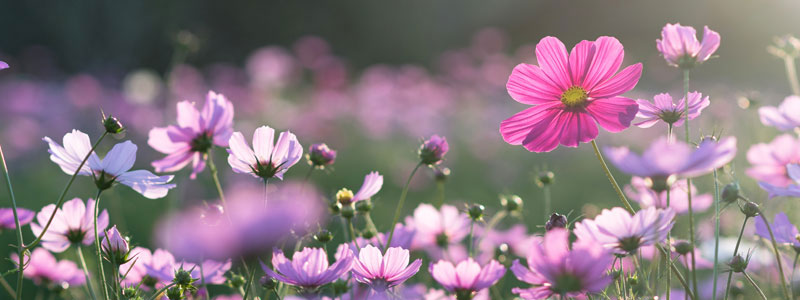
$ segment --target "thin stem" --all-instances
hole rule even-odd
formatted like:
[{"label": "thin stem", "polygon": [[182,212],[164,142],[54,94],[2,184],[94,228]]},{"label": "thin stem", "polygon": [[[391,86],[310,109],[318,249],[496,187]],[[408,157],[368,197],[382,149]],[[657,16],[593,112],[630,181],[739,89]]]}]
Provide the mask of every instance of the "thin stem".
[{"label": "thin stem", "polygon": [[797,266],[799,256],[800,258],[800,253],[797,253],[795,256],[793,264],[792,270],[789,281],[790,283],[790,290],[792,297],[792,299],[795,299],[794,294],[793,284],[794,280],[793,281],[794,277],[796,268]]},{"label": "thin stem", "polygon": [[174,282],[167,285],[165,286],[155,292],[149,299],[149,300],[153,300],[157,299],[159,295],[163,293],[170,288],[176,285]]},{"label": "thin stem", "polygon": [[82,269],[86,279],[87,287],[89,291],[91,297],[96,300],[97,298],[91,283],[91,278],[88,272],[88,269],[86,264],[84,255],[80,244],[77,244],[77,252]]},{"label": "thin stem", "polygon": [[[369,212],[364,213],[364,217],[366,221],[368,229],[374,232],[377,237],[378,232],[376,227],[371,217]],[[378,241],[380,247],[384,247],[380,238]]]},{"label": "thin stem", "polygon": [[473,258],[474,256],[473,250],[474,246],[474,225],[475,221],[473,220],[471,220],[470,225],[469,237],[468,242],[469,242],[468,249],[468,254],[470,258]]},{"label": "thin stem", "polygon": [[[360,247],[358,244],[356,235],[354,227],[351,218],[346,218],[350,233],[352,242],[356,249],[360,249]],[[388,246],[385,247],[388,249]]]},{"label": "thin stem", "polygon": [[[720,196],[717,170],[715,169],[713,172],[714,186],[714,195],[715,217],[715,243],[713,265],[713,282],[712,291],[716,291],[717,290],[718,272],[719,241],[720,231],[720,222],[719,218],[720,214]],[[716,292],[713,292],[712,295],[712,300],[716,300],[717,297]]]},{"label": "thin stem", "polygon": [[400,199],[399,199],[393,219],[389,236],[385,247],[384,252],[388,249],[391,243],[395,229],[395,226],[399,219],[402,209],[403,205],[405,201],[410,183],[417,170],[424,164],[420,162],[415,167],[410,174],[401,193]]},{"label": "thin stem", "polygon": [[[749,217],[746,216],[743,222],[741,230],[736,243],[732,257],[734,257],[737,255],[741,240]],[[725,295],[724,299],[727,300],[728,298],[733,271],[730,271],[727,280]]]},{"label": "thin stem", "polygon": [[778,269],[780,276],[782,289],[787,300],[790,296],[785,277],[785,274],[783,270],[781,258],[780,254],[778,250],[778,245],[776,241],[770,224],[766,217],[765,217],[763,213],[759,208],[759,214],[762,218],[770,235],[770,239],[773,247],[773,251],[775,256],[777,265],[778,265]]},{"label": "thin stem", "polygon": [[742,272],[742,273],[749,282],[757,291],[763,300],[768,300],[764,293],[753,280],[747,273],[748,272]]},{"label": "thin stem", "polygon": [[[671,256],[667,256],[668,254],[666,249],[661,245],[657,245],[658,250],[664,255],[668,257],[667,263],[672,271],[676,276],[679,282],[684,288],[689,299],[695,299],[694,295],[691,291],[688,284],[683,276],[673,262]],[[670,287],[667,287],[668,292]]]},{"label": "thin stem", "polygon": [[800,84],[798,81],[798,77],[796,71],[795,63],[794,58],[790,57],[785,57],[784,60],[787,76],[787,78],[791,87],[793,94],[800,96]]},{"label": "thin stem", "polygon": [[268,200],[268,179],[265,178],[264,181],[264,208],[267,208]]},{"label": "thin stem", "polygon": [[684,116],[685,120],[684,124],[685,128],[685,142],[688,144],[690,140],[690,132],[689,123],[690,119],[689,112],[689,103],[688,99],[689,87],[689,69],[683,69],[683,80],[684,102]]},{"label": "thin stem", "polygon": [[485,231],[485,233],[480,237],[478,241],[478,245],[482,244],[483,239],[489,234],[486,234],[492,231],[492,230],[496,225],[498,223],[508,214],[505,210],[501,210],[501,211],[497,213],[491,218],[487,224]]},{"label": "thin stem", "polygon": [[444,204],[445,198],[445,185],[443,181],[439,180],[438,182],[437,180],[437,189],[438,199],[436,207],[439,208]]},{"label": "thin stem", "polygon": [[[683,69],[683,76],[684,100],[684,114],[685,120],[684,124],[685,128],[685,141],[688,145],[690,141],[690,130],[689,101],[688,97],[689,89],[689,76],[690,72],[689,69]],[[694,219],[692,203],[691,178],[686,178],[687,186],[687,198],[688,206],[689,228],[690,243],[694,248],[695,244],[694,223]],[[693,285],[693,292],[696,296],[698,293],[698,285],[696,267],[696,256],[694,251],[691,252],[691,273]]]},{"label": "thin stem", "polygon": [[[8,193],[11,200],[17,238],[18,243],[17,247],[19,259],[17,285],[15,299],[21,300],[23,278],[24,260],[24,250],[25,250],[22,232],[17,209],[16,201],[7,166],[1,146],[0,149],[0,160],[2,164],[3,173],[6,180]],[[14,294],[13,290],[9,290],[13,294]]]},{"label": "thin stem", "polygon": [[251,289],[252,283],[254,279],[255,271],[256,268],[252,268],[252,270],[250,273],[249,278],[246,285],[245,290],[245,294],[244,294],[242,299],[245,300],[247,300]]},{"label": "thin stem", "polygon": [[[672,245],[671,234],[671,230],[667,232],[667,244],[666,263],[672,266],[672,255],[671,251]],[[666,300],[670,300],[671,286],[672,273],[667,270],[667,279]],[[671,188],[666,188],[666,207],[670,207],[671,193]],[[671,124],[670,127],[671,129]]]},{"label": "thin stem", "polygon": [[545,184],[543,187],[544,205],[545,209],[544,212],[544,216],[545,220],[547,220],[552,212],[551,207],[551,196],[549,184]]},{"label": "thin stem", "polygon": [[94,216],[93,220],[94,224],[94,239],[96,251],[97,261],[98,263],[100,282],[102,286],[101,290],[103,293],[103,299],[109,300],[107,286],[104,270],[103,263],[101,252],[101,247],[98,232],[97,222],[99,210],[100,198],[102,192],[99,188],[95,198]]},{"label": "thin stem", "polygon": [[112,263],[113,270],[112,277],[114,281],[114,286],[113,284],[116,294],[116,299],[122,299],[119,276],[118,278],[119,272],[118,266],[116,263]]},{"label": "thin stem", "polygon": [[0,285],[4,286],[3,287],[9,294],[12,298],[16,298],[16,294],[14,290],[8,282],[1,276],[0,277]]},{"label": "thin stem", "polygon": [[213,154],[210,148],[206,156],[207,163],[216,189],[220,198],[221,204],[222,204],[224,213],[227,217],[228,221],[232,223],[231,215],[228,213],[228,209],[226,201],[224,194],[218,175],[218,169],[217,169],[213,159]]},{"label": "thin stem", "polygon": [[614,178],[609,169],[599,149],[595,140],[592,140],[591,143],[593,147],[595,154],[600,162],[602,167],[604,170],[607,177],[611,183],[617,194],[620,199],[625,207],[633,215],[635,211],[630,204],[627,199],[619,185]]}]

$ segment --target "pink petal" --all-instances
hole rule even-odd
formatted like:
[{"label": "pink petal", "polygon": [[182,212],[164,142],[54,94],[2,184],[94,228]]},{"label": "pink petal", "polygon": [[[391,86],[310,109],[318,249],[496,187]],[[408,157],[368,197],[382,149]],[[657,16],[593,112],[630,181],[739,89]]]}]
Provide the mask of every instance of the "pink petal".
[{"label": "pink petal", "polygon": [[596,85],[596,86],[589,90],[589,96],[593,98],[606,98],[618,96],[632,90],[636,85],[641,76],[642,68],[641,62],[627,67],[612,77]]},{"label": "pink petal", "polygon": [[591,59],[591,65],[587,71],[582,87],[590,91],[597,89],[597,86],[611,78],[620,67],[624,56],[624,52],[622,44],[615,38],[606,36],[601,36],[594,43],[595,50]]},{"label": "pink petal", "polygon": [[508,143],[514,145],[521,145],[534,127],[541,122],[545,122],[549,123],[556,113],[556,111],[561,109],[562,105],[558,102],[553,101],[549,104],[535,106],[526,109],[501,122],[500,128],[500,132],[504,140]]},{"label": "pink petal", "polygon": [[275,130],[268,126],[261,126],[255,130],[253,137],[253,146],[254,152],[259,161],[264,162],[274,161],[275,158],[272,157],[273,153],[273,147]]},{"label": "pink petal", "polygon": [[572,84],[569,73],[568,54],[566,48],[562,42],[557,38],[550,36],[541,39],[536,48],[536,53],[537,61],[543,73],[557,84],[561,91],[568,89]]},{"label": "pink petal", "polygon": [[188,128],[196,132],[201,132],[201,123],[200,114],[194,106],[194,104],[188,101],[182,101],[177,104],[177,122],[180,127]]},{"label": "pink petal", "polygon": [[708,26],[704,26],[704,33],[700,49],[696,57],[697,61],[702,62],[707,60],[718,48],[720,44],[720,35],[716,32],[709,29]]},{"label": "pink petal", "polygon": [[596,99],[590,102],[585,108],[599,124],[604,129],[610,132],[619,132],[629,127],[631,122],[635,117],[638,110],[638,106],[634,100],[622,97],[614,97],[612,98]]},{"label": "pink petal", "polygon": [[190,139],[182,137],[178,140],[173,140],[168,133],[168,127],[156,127],[151,129],[148,135],[148,144],[157,151],[166,154],[171,154],[178,150],[187,146]]},{"label": "pink petal", "polygon": [[574,46],[570,53],[569,58],[570,71],[573,85],[584,86],[583,83],[589,69],[592,63],[592,59],[594,58],[596,49],[595,42],[584,40]]},{"label": "pink petal", "polygon": [[592,117],[586,113],[575,111],[564,111],[557,126],[561,128],[560,144],[569,147],[577,147],[581,143],[585,143],[590,141],[597,137],[598,133],[598,129]]},{"label": "pink petal", "polygon": [[555,101],[559,101],[563,90],[546,75],[538,66],[526,64],[519,64],[513,70],[506,85],[509,95],[515,100],[521,103],[532,105],[549,103]]}]

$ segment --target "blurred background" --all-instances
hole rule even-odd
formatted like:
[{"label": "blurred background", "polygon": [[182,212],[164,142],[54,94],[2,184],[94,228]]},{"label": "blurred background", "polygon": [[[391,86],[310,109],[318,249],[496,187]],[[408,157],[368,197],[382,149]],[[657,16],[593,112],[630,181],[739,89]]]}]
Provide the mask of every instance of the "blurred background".
[{"label": "blurred background", "polygon": [[[418,142],[434,133],[446,136],[452,148],[443,164],[453,171],[446,185],[447,203],[482,203],[490,214],[499,210],[498,193],[518,194],[525,200],[524,220],[530,231],[541,231],[547,212],[542,211],[542,190],[532,181],[539,170],[552,170],[557,180],[552,189],[554,210],[577,218],[619,204],[588,144],[537,155],[504,143],[498,132],[499,122],[525,107],[508,97],[504,84],[516,63],[535,63],[533,47],[543,36],[558,36],[569,48],[581,40],[607,35],[618,37],[626,49],[624,66],[642,61],[645,71],[636,89],[626,95],[649,100],[657,93],[670,92],[677,99],[682,91],[680,71],[667,65],[654,47],[664,24],[679,22],[699,29],[706,25],[723,36],[717,57],[692,71],[691,89],[710,96],[712,104],[692,126],[693,138],[714,132],[738,136],[739,154],[733,166],[735,177],[721,176],[722,184],[739,179],[750,198],[762,203],[766,195],[743,171],[748,165],[744,155],[751,144],[770,141],[779,131],[760,125],[756,109],[761,105],[776,105],[791,93],[780,60],[765,51],[775,35],[800,34],[800,1],[633,1],[416,1],[111,1],[0,1],[0,59],[12,66],[0,73],[0,136],[20,206],[37,211],[55,200],[69,177],[48,159],[44,135],[58,140],[74,127],[96,139],[101,134],[101,110],[118,117],[128,129],[125,137],[139,146],[135,168],[152,169],[148,163],[163,156],[146,145],[149,129],[174,123],[176,102],[187,99],[202,104],[209,88],[226,95],[235,104],[235,129],[249,137],[257,126],[266,125],[296,133],[303,146],[323,142],[340,152],[333,169],[315,173],[311,180],[331,198],[340,187],[359,188],[365,174],[375,169],[386,176],[386,185],[373,201],[379,230],[386,230],[403,182],[416,163]],[[191,181],[186,170],[177,174],[178,187],[162,200],[148,200],[125,188],[114,188],[103,201],[114,222],[138,244],[153,248],[152,230],[158,220],[174,208],[216,198],[208,171]],[[639,151],[667,128],[631,128],[620,134],[601,133],[597,142],[602,146],[630,145]],[[405,212],[438,195],[430,169],[415,178]],[[219,150],[216,157],[226,186],[253,178],[231,172]],[[90,179],[80,177],[68,196],[86,198],[94,193]],[[731,214],[731,219],[722,219],[725,234],[735,235],[741,217]],[[302,181],[308,166],[298,163],[286,177]],[[704,177],[697,181],[702,192],[712,192],[713,180]],[[701,238],[707,237],[711,218],[700,218]],[[2,246],[15,242],[14,236],[8,232],[0,236]],[[794,204],[779,202],[766,210],[785,209]],[[2,187],[0,206],[11,205]],[[108,139],[100,148],[103,154],[114,144]],[[622,183],[631,177],[615,173]],[[2,271],[12,266],[4,260]]]}]

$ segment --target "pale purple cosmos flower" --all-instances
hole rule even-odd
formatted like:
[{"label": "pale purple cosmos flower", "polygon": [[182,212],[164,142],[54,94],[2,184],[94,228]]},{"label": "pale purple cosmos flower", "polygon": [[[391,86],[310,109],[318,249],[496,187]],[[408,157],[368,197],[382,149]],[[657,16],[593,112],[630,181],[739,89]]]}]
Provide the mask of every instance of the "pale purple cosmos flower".
[{"label": "pale purple cosmos flower", "polygon": [[[643,120],[633,125],[643,128],[648,128],[654,125],[659,121],[663,121],[676,127],[680,127],[685,120],[684,112],[685,110],[685,98],[681,98],[677,104],[674,103],[672,97],[666,93],[655,95],[652,103],[646,100],[638,99],[639,110],[636,116]],[[698,92],[691,92],[689,95],[689,118],[694,119],[700,115],[703,109],[709,106],[710,102],[708,96],[704,97]]]},{"label": "pale purple cosmos flower", "polygon": [[[796,251],[800,251],[800,240],[798,240],[800,234],[796,226],[791,223],[785,213],[780,212],[774,216],[774,222],[770,224],[770,226],[773,232],[776,242],[791,245]],[[768,240],[772,239],[770,235],[763,217],[758,215],[755,219],[756,234]]]},{"label": "pale purple cosmos flower", "polygon": [[[625,191],[629,198],[638,203],[643,208],[655,207],[658,208],[667,208],[667,193],[666,189],[657,192],[653,188],[653,184],[652,179],[633,176],[630,185],[625,186]],[[677,214],[683,214],[688,212],[689,205],[688,201],[686,180],[677,180],[668,184],[670,191],[670,203],[669,207]],[[699,194],[693,183],[691,186],[692,200],[692,207],[694,212],[702,212],[709,208],[713,202],[713,196],[710,194]]]},{"label": "pale purple cosmos flower", "polygon": [[755,144],[748,150],[747,155],[748,162],[752,165],[746,171],[747,175],[757,180],[774,186],[783,187],[790,185],[793,181],[788,175],[786,165],[800,163],[800,140],[789,134],[785,134],[777,137],[769,144],[763,143]]},{"label": "pale purple cosmos flower", "polygon": [[128,241],[118,230],[115,225],[105,232],[104,236],[100,244],[103,251],[111,262],[116,264],[121,265],[127,262],[128,254],[130,250]]},{"label": "pale purple cosmos flower", "polygon": [[518,279],[533,285],[530,289],[515,288],[511,291],[524,299],[546,299],[552,296],[581,297],[587,293],[597,293],[603,291],[607,285],[612,282],[612,278],[607,274],[606,269],[612,264],[613,256],[608,250],[592,241],[579,240],[570,247],[569,242],[569,230],[557,228],[546,232],[542,243],[534,246],[527,258],[528,267],[521,265],[518,260],[514,261],[510,269]]},{"label": "pale purple cosmos flower", "polygon": [[640,210],[633,217],[626,209],[615,207],[610,210],[605,209],[593,220],[587,219],[575,224],[574,234],[581,240],[592,240],[605,247],[613,250],[620,254],[633,253],[642,246],[653,245],[665,240],[674,223],[675,213],[670,208],[660,209],[653,207]]},{"label": "pale purple cosmos flower", "polygon": [[223,275],[231,268],[231,259],[222,262],[211,260],[205,260],[200,264],[184,261],[177,261],[171,253],[162,249],[157,249],[153,252],[150,262],[143,263],[147,276],[155,279],[162,285],[171,282],[174,278],[175,272],[182,269],[190,272],[192,278],[199,280],[203,278],[207,284],[220,284],[224,283],[226,279]]},{"label": "pale purple cosmos flower", "polygon": [[276,143],[274,140],[275,130],[268,126],[263,126],[256,129],[253,136],[253,148],[250,148],[241,132],[235,132],[231,137],[229,143],[230,147],[228,161],[235,172],[240,173],[250,174],[255,177],[265,179],[276,177],[282,180],[284,174],[288,169],[299,161],[302,156],[303,150],[295,135],[288,131],[281,132]]},{"label": "pale purple cosmos flower", "polygon": [[423,164],[431,165],[438,164],[442,160],[444,156],[449,150],[449,145],[447,142],[446,138],[442,137],[438,135],[433,135],[429,139],[424,141],[419,150],[419,155],[421,160]]},{"label": "pale purple cosmos flower", "polygon": [[794,181],[794,183],[786,186],[779,186],[773,185],[767,182],[758,182],[760,187],[768,192],[770,198],[781,196],[796,197],[800,197],[800,165],[796,164],[788,164],[786,167],[786,171],[790,179]]},{"label": "pale purple cosmos flower", "polygon": [[720,44],[720,35],[716,32],[711,30],[705,25],[702,42],[698,41],[695,29],[690,26],[682,26],[678,23],[674,24],[666,24],[661,33],[663,38],[656,40],[658,50],[670,65],[686,69],[707,61],[718,48]]},{"label": "pale purple cosmos flower", "polygon": [[287,259],[281,250],[275,249],[273,253],[272,262],[275,271],[269,268],[262,262],[261,265],[265,273],[279,281],[292,285],[304,288],[313,289],[334,281],[351,270],[354,262],[354,255],[349,249],[345,249],[347,254],[333,264],[329,265],[326,252],[320,248],[310,248],[306,247],[301,251],[294,253],[291,260]]},{"label": "pale purple cosmos flower", "polygon": [[336,151],[329,148],[324,142],[320,144],[312,144],[309,149],[309,153],[307,155],[308,160],[311,165],[321,169],[334,163],[337,153]]},{"label": "pale purple cosmos flower", "polygon": [[407,220],[416,231],[412,248],[427,248],[431,247],[446,248],[451,245],[457,244],[466,237],[469,232],[470,219],[467,215],[459,211],[456,207],[449,205],[443,205],[438,211],[433,205],[427,204],[420,204],[415,210],[412,218]]},{"label": "pale purple cosmos flower", "polygon": [[[56,210],[56,214],[50,226],[42,237],[42,247],[54,252],[62,252],[67,249],[70,245],[76,244],[91,245],[94,241],[94,213],[96,201],[92,199],[88,199],[88,206],[78,197],[64,203],[61,208],[56,209],[54,204],[47,205],[36,215],[37,222],[31,223],[30,227],[35,236],[39,236],[43,230],[54,210]],[[109,224],[109,219],[107,210],[102,210],[98,215],[97,221],[98,229],[97,227],[98,234],[102,234],[105,229]]]},{"label": "pale purple cosmos flower", "polygon": [[[23,275],[32,280],[37,284],[41,284],[52,285],[58,287],[63,287],[63,285],[79,286],[85,284],[85,277],[82,270],[78,268],[74,262],[67,260],[58,261],[52,254],[43,248],[36,248],[29,257],[26,257]],[[11,254],[11,260],[15,262],[19,262],[19,256],[16,254]]]},{"label": "pale purple cosmos flower", "polygon": [[387,249],[385,255],[381,253],[381,250],[371,245],[367,245],[359,251],[358,258],[354,260],[352,272],[354,278],[358,281],[367,284],[376,292],[383,292],[387,289],[398,285],[404,282],[418,272],[422,262],[422,259],[417,259],[413,262],[409,264],[409,251],[405,249],[397,247],[391,247]]},{"label": "pale purple cosmos flower", "polygon": [[0,61],[0,70],[6,69],[10,67],[9,66],[6,62],[2,61]]},{"label": "pale purple cosmos flower", "polygon": [[[14,217],[14,213],[12,208],[0,208],[0,229],[15,229],[16,225]],[[20,226],[26,225],[32,221],[35,215],[33,211],[27,209],[21,208],[17,208],[17,212]]]},{"label": "pale purple cosmos flower", "polygon": [[636,176],[666,179],[673,175],[680,177],[694,177],[706,174],[728,163],[736,156],[736,137],[725,137],[718,142],[708,139],[701,142],[699,146],[695,148],[681,141],[671,141],[666,137],[661,137],[651,144],[641,156],[631,152],[628,147],[606,148],[605,151],[610,161],[623,172]]},{"label": "pale purple cosmos flower", "polygon": [[774,127],[782,131],[790,131],[794,130],[800,126],[800,97],[793,95],[785,98],[783,102],[778,107],[770,106],[764,106],[759,109],[759,114],[762,124]]},{"label": "pale purple cosmos flower", "polygon": [[205,157],[211,148],[215,145],[222,147],[228,147],[228,143],[233,131],[233,119],[234,111],[232,103],[226,99],[224,95],[209,91],[202,111],[198,111],[192,102],[182,101],[177,104],[177,125],[172,125],[165,127],[156,127],[150,130],[149,134],[148,143],[154,149],[169,156],[151,163],[157,172],[176,172],[192,162],[192,171],[190,178],[195,179],[197,174],[203,171],[205,167]]},{"label": "pale purple cosmos flower", "polygon": [[[102,160],[93,151],[78,173],[79,175],[92,176],[98,188],[107,189],[117,182],[128,186],[147,198],[156,199],[166,196],[169,190],[175,187],[175,184],[168,184],[174,176],[158,176],[146,170],[138,170],[130,171],[135,161],[137,146],[128,140],[114,146]],[[66,174],[72,175],[77,171],[80,164],[92,148],[88,135],[75,129],[63,137],[63,147],[48,137],[42,139],[49,144],[50,159],[61,167]]]},{"label": "pale purple cosmos flower", "polygon": [[506,269],[503,265],[496,261],[492,260],[482,267],[471,258],[469,258],[460,262],[456,265],[448,261],[440,260],[434,264],[430,263],[429,272],[432,277],[448,291],[457,295],[458,299],[471,299],[473,295],[482,290],[490,287],[495,284],[498,280],[504,276]]}]

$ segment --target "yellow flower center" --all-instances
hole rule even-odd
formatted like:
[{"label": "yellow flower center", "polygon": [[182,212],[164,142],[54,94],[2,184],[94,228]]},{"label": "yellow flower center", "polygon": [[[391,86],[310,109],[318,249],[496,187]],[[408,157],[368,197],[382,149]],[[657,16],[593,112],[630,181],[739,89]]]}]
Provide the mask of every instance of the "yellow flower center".
[{"label": "yellow flower center", "polygon": [[354,195],[352,191],[346,188],[343,188],[336,193],[336,197],[337,201],[343,204],[349,204],[352,199]]},{"label": "yellow flower center", "polygon": [[561,96],[561,102],[566,106],[570,108],[583,107],[588,99],[588,94],[582,87],[574,86],[567,89]]}]

